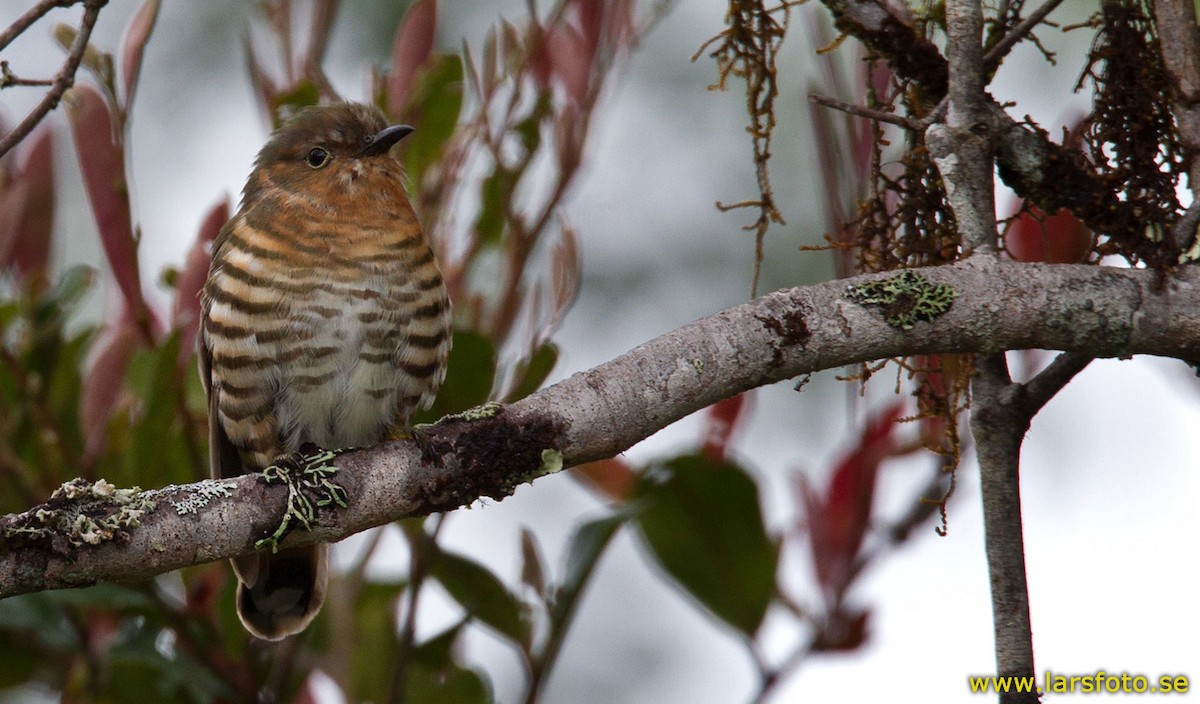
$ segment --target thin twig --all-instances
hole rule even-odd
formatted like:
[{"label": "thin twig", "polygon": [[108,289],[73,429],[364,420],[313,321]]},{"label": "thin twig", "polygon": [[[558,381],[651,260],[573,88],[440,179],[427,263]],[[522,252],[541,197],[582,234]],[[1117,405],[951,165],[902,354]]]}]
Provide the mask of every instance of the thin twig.
[{"label": "thin twig", "polygon": [[1046,16],[1061,4],[1063,0],[1047,0],[1030,15],[1019,23],[993,46],[983,57],[984,68],[985,74],[991,74],[1011,49],[1020,41],[1032,32],[1034,28],[1044,20]]},{"label": "thin twig", "polygon": [[795,673],[808,657],[812,655],[816,644],[817,636],[812,636],[797,644],[780,665],[773,668],[768,667],[763,670],[763,663],[759,661],[761,676],[761,683],[760,690],[752,700],[752,704],[765,704],[778,690],[779,685]]},{"label": "thin twig", "polygon": [[24,79],[17,76],[11,71],[8,61],[0,61],[0,89],[7,88],[13,86],[35,86],[44,87],[51,86],[54,81],[46,79]]},{"label": "thin twig", "polygon": [[[38,104],[19,124],[0,139],[0,158],[6,154],[32,131],[50,111],[56,107],[67,89],[73,86],[76,72],[79,67],[101,8],[107,4],[107,0],[83,0],[85,9],[74,41],[68,53],[67,59],[54,79],[51,87]],[[5,42],[0,43],[0,48],[4,47]]]},{"label": "thin twig", "polygon": [[81,0],[41,0],[36,5],[24,13],[0,34],[0,51],[7,47],[9,43],[26,30],[35,22],[51,10],[60,7],[70,7]]},{"label": "thin twig", "polygon": [[889,123],[913,130],[922,129],[919,121],[889,112],[871,109],[817,94],[810,94],[809,101],[853,115],[879,122]]},{"label": "thin twig", "polygon": [[1044,369],[1028,382],[1012,387],[1018,392],[1022,408],[1031,418],[1080,372],[1087,367],[1094,358],[1092,356],[1076,352],[1065,352],[1060,354]]}]

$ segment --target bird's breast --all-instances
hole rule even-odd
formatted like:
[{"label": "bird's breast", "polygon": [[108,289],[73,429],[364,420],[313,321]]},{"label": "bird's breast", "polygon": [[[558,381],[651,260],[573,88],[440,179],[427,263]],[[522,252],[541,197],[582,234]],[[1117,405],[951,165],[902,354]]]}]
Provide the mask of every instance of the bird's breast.
[{"label": "bird's breast", "polygon": [[276,440],[275,452],[297,450],[306,441],[328,448],[365,445],[380,441],[398,426],[406,424],[412,411],[433,397],[444,375],[450,335],[449,303],[436,261],[418,230],[422,247],[363,248],[354,256],[331,257],[303,265],[295,257],[279,258],[267,243],[256,245],[252,239],[233,237],[220,248],[207,288],[206,343],[210,350],[213,378],[232,392],[221,397],[222,423],[234,444],[262,445],[254,440],[269,429]]}]

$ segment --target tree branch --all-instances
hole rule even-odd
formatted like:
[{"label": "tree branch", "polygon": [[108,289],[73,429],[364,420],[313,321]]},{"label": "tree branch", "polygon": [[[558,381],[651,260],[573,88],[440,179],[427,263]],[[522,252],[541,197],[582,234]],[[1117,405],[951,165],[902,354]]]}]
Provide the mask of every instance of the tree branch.
[{"label": "tree branch", "polygon": [[983,63],[985,74],[990,75],[996,71],[1004,58],[1013,47],[1028,35],[1055,9],[1061,4],[1063,0],[1047,0],[1042,5],[1003,36],[983,57]]},{"label": "tree branch", "polygon": [[[906,277],[874,274],[779,291],[681,327],[592,370],[582,372],[511,405],[489,418],[443,422],[420,433],[421,443],[395,442],[344,454],[335,460],[340,472],[333,478],[347,493],[345,508],[324,509],[310,531],[298,531],[285,538],[285,546],[333,541],[397,519],[468,505],[480,496],[504,498],[520,484],[553,472],[560,466],[571,466],[618,454],[667,425],[714,402],[758,386],[819,370],[901,355],[1035,348],[1071,350],[1102,357],[1151,354],[1188,359],[1200,359],[1200,267],[1185,267],[1166,279],[1154,271],[1073,265],[1022,264],[977,257],[949,266],[908,270]],[[38,590],[85,586],[101,581],[142,579],[179,568],[246,553],[279,522],[287,491],[253,475],[221,482],[208,481],[138,493],[134,500],[151,501],[132,525],[114,531],[121,538],[72,548],[69,531],[51,531],[41,538],[12,530],[31,523],[37,510],[0,518],[0,597]],[[853,293],[867,282],[917,277],[947,287],[956,295],[947,311],[908,330],[894,325],[904,304],[861,306]]]},{"label": "tree branch", "polygon": [[945,122],[932,124],[925,132],[926,143],[946,186],[947,199],[954,212],[964,249],[969,253],[977,252],[996,253],[996,229],[993,179],[992,174],[993,153],[990,141],[991,127],[987,109],[990,101],[984,91],[982,47],[983,15],[980,0],[959,0],[946,3],[947,38],[947,56],[949,61],[948,102]]},{"label": "tree branch", "polygon": [[[1019,460],[1021,443],[1032,419],[1011,398],[1012,383],[1003,352],[978,356],[976,363],[977,374],[972,383],[972,409],[971,424],[980,470],[985,532],[985,543],[992,597],[997,676],[1033,677],[1035,672],[1019,485]],[[1001,704],[1029,704],[1038,702],[1037,691],[1019,692],[1015,691],[1000,692]]]},{"label": "tree branch", "polygon": [[[1053,213],[1064,207],[1070,208],[1093,230],[1099,233],[1131,231],[1140,220],[1139,213],[1089,170],[1076,151],[1052,142],[1047,135],[1013,119],[993,99],[988,106],[996,162],[1002,180],[1020,196],[1036,203],[1044,212]],[[899,77],[916,83],[926,104],[936,105],[948,94],[949,64],[936,47],[890,10],[885,3],[874,0],[821,0],[833,15],[838,29],[858,39],[886,60]]]},{"label": "tree branch", "polygon": [[0,51],[7,47],[14,39],[25,31],[34,23],[51,10],[60,7],[68,7],[75,4],[81,0],[41,0],[19,17],[2,32],[0,32]]},{"label": "tree branch", "polygon": [[1157,0],[1151,4],[1160,41],[1160,51],[1164,67],[1172,80],[1175,119],[1188,161],[1188,178],[1193,200],[1187,211],[1174,226],[1175,241],[1186,248],[1190,242],[1200,241],[1196,234],[1200,221],[1200,36],[1194,4],[1188,0]]},{"label": "tree branch", "polygon": [[[87,48],[91,33],[101,9],[109,0],[83,0],[84,10],[79,27],[67,57],[51,84],[50,88],[39,102],[21,122],[0,139],[0,158],[5,155],[31,132],[51,110],[57,106],[66,90],[73,86],[76,73]],[[69,6],[75,2],[48,2],[44,0],[8,27],[0,38],[0,48],[4,47],[9,41],[52,8],[58,6]]]},{"label": "tree branch", "polygon": [[1088,366],[1093,359],[1091,356],[1075,352],[1064,352],[1059,355],[1044,369],[1028,382],[1012,387],[1019,393],[1021,406],[1031,419],[1063,388],[1080,372]]}]

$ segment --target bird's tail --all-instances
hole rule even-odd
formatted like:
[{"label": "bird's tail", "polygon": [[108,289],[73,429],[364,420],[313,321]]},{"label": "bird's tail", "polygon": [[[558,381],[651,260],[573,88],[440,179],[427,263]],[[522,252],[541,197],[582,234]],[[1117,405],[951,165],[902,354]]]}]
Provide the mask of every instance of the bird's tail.
[{"label": "bird's tail", "polygon": [[303,630],[319,612],[325,596],[328,570],[328,544],[318,544],[274,553],[261,552],[242,556],[231,560],[239,581],[236,604],[239,618],[248,631],[258,638],[276,641]]}]

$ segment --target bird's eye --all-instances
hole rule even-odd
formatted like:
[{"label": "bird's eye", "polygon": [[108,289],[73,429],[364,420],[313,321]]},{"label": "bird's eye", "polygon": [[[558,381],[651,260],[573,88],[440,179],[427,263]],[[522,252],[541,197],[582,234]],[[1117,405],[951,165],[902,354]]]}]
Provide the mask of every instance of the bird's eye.
[{"label": "bird's eye", "polygon": [[308,152],[305,158],[306,163],[313,169],[318,169],[326,165],[331,160],[331,155],[324,149],[319,147],[315,147]]}]

